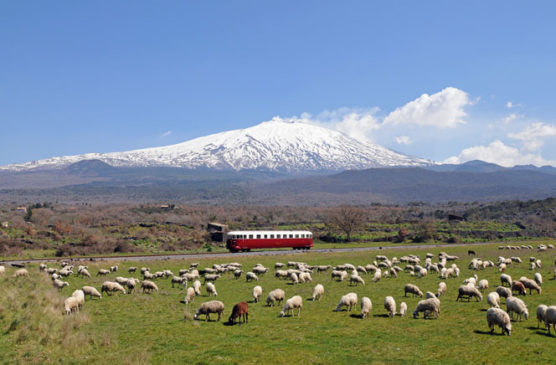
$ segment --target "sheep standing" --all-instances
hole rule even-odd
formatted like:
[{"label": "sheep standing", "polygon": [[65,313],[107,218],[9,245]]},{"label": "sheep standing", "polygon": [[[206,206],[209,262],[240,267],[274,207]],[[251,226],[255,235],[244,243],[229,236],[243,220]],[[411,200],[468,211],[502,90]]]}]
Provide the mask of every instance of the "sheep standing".
[{"label": "sheep standing", "polygon": [[361,318],[366,318],[372,309],[372,304],[371,300],[367,297],[363,297],[361,301]]},{"label": "sheep standing", "polygon": [[283,307],[282,311],[280,313],[280,317],[284,317],[287,314],[291,312],[296,308],[298,309],[298,317],[300,316],[300,312],[302,308],[303,304],[302,301],[302,297],[298,295],[295,296],[287,300]]},{"label": "sheep standing", "polygon": [[552,325],[555,332],[556,332],[556,306],[549,306],[546,311],[545,314],[545,326],[547,329],[550,336],[550,325]]},{"label": "sheep standing", "polygon": [[384,304],[384,308],[388,311],[388,315],[393,319],[396,313],[396,303],[393,297],[391,296],[387,296],[385,299]]},{"label": "sheep standing", "polygon": [[[0,275],[6,274],[5,273],[5,267],[2,265],[0,265]],[[556,275],[556,272],[555,273]]]},{"label": "sheep standing", "polygon": [[444,294],[446,293],[447,289],[446,283],[445,282],[441,282],[438,284],[438,288],[436,296],[439,297]]},{"label": "sheep standing", "polygon": [[483,279],[481,280],[480,280],[477,286],[478,289],[482,291],[489,288],[489,284],[488,280],[484,279]]},{"label": "sheep standing", "polygon": [[525,277],[521,277],[519,281],[525,286],[525,288],[529,289],[530,296],[532,294],[532,290],[536,290],[538,294],[541,294],[542,290],[540,286],[533,280],[529,279]]},{"label": "sheep standing", "polygon": [[72,312],[76,312],[76,314],[79,310],[79,299],[76,297],[71,296],[73,297],[69,297],[64,300],[64,306],[65,314],[69,316]]},{"label": "sheep standing", "polygon": [[261,286],[256,286],[253,288],[253,292],[252,294],[254,299],[254,303],[257,303],[259,300],[263,292],[263,290]]},{"label": "sheep standing", "polygon": [[21,269],[16,270],[13,275],[13,277],[17,278],[20,277],[29,277],[29,273],[28,272],[25,268],[21,268]]},{"label": "sheep standing", "polygon": [[89,295],[92,299],[92,297],[102,298],[102,296],[98,291],[97,289],[91,286],[83,286],[82,289],[85,295]]},{"label": "sheep standing", "polygon": [[520,295],[526,295],[526,289],[522,282],[518,281],[516,281],[512,283],[511,292],[512,290],[512,296],[514,291],[517,291],[517,294]]},{"label": "sheep standing", "polygon": [[400,305],[400,315],[401,317],[405,316],[405,315],[407,311],[407,304],[404,302],[403,301]]},{"label": "sheep standing", "polygon": [[193,301],[196,295],[195,291],[193,287],[188,287],[186,293],[184,301],[186,305],[187,304]]},{"label": "sheep standing", "polygon": [[77,290],[76,290],[72,293],[72,297],[78,298],[77,299],[79,308],[80,308],[84,305],[85,299],[85,295],[83,291],[79,289]]},{"label": "sheep standing", "polygon": [[419,301],[416,308],[413,313],[413,318],[418,318],[419,313],[422,312],[425,319],[433,313],[435,318],[438,318],[440,311],[440,301],[436,298],[430,298],[423,300]]},{"label": "sheep standing", "polygon": [[374,282],[378,282],[382,277],[382,272],[380,268],[377,268],[377,269],[374,274],[372,280]]},{"label": "sheep standing", "polygon": [[365,285],[365,282],[363,278],[362,278],[358,275],[353,275],[353,273],[350,277],[350,284],[351,286],[354,282],[356,284],[354,285],[360,284]]},{"label": "sheep standing", "polygon": [[267,306],[274,306],[275,302],[279,304],[284,300],[285,296],[285,292],[281,289],[276,289],[271,291],[267,297],[266,302]]},{"label": "sheep standing", "polygon": [[310,274],[311,273],[305,272],[301,272],[299,275],[299,280],[301,283],[312,282],[312,278]]},{"label": "sheep standing", "polygon": [[538,305],[536,315],[537,313],[537,319],[538,323],[537,324],[537,328],[539,327],[539,323],[545,323],[546,313],[548,306],[543,304],[539,304],[541,305]]},{"label": "sheep standing", "polygon": [[215,295],[213,296],[218,296],[218,294],[215,287],[215,284],[211,282],[207,282],[206,285],[206,289],[208,296]]},{"label": "sheep standing", "polygon": [[501,274],[500,276],[501,284],[503,287],[505,283],[506,284],[511,287],[513,282],[511,276],[507,274]]},{"label": "sheep standing", "polygon": [[500,302],[500,297],[498,293],[496,292],[492,292],[487,295],[487,302],[490,306],[491,307],[499,308]]},{"label": "sheep standing", "polygon": [[510,316],[515,312],[518,316],[518,317],[521,321],[522,314],[524,316],[526,320],[528,319],[529,315],[528,310],[525,303],[520,299],[516,297],[511,297],[506,299],[506,300],[507,311]]},{"label": "sheep standing", "polygon": [[510,337],[512,328],[511,321],[509,316],[506,312],[499,308],[488,308],[486,316],[488,325],[491,330],[491,335],[494,331],[494,327],[495,325],[499,326],[502,330],[502,334],[507,333]]},{"label": "sheep standing", "polygon": [[358,298],[356,293],[349,293],[341,297],[339,304],[337,306],[336,311],[340,311],[343,306],[344,306],[348,307],[347,311],[351,311],[352,307],[353,307],[357,304]]},{"label": "sheep standing", "polygon": [[314,289],[313,292],[312,299],[313,301],[318,300],[320,300],[322,296],[324,293],[324,288],[322,284],[317,284]]},{"label": "sheep standing", "polygon": [[144,280],[141,284],[141,286],[143,293],[145,293],[149,294],[153,292],[154,291],[158,292],[159,290],[157,285],[153,282],[148,280]]},{"label": "sheep standing", "polygon": [[195,282],[193,284],[193,288],[195,292],[195,295],[200,296],[201,294],[201,286],[202,286],[200,281],[199,280],[195,280]]},{"label": "sheep standing", "polygon": [[56,279],[53,280],[53,286],[58,289],[62,289],[65,286],[69,286],[69,283],[64,281],[62,281],[56,278]]},{"label": "sheep standing", "polygon": [[463,285],[458,288],[458,296],[456,300],[457,302],[461,298],[467,298],[469,302],[471,298],[474,297],[479,301],[483,299],[483,297],[479,290],[476,288],[464,285]]},{"label": "sheep standing", "polygon": [[101,289],[101,293],[107,292],[106,293],[110,295],[111,295],[111,293],[120,291],[124,294],[126,294],[126,292],[124,288],[119,284],[117,282],[105,281],[102,285]]},{"label": "sheep standing", "polygon": [[218,319],[216,320],[220,321],[222,313],[223,313],[224,309],[224,305],[225,304],[220,301],[212,300],[214,301],[209,301],[201,304],[201,305],[196,312],[195,316],[194,314],[194,319],[196,319],[201,315],[205,315],[205,321],[211,320],[210,319],[210,314],[213,313],[217,313],[218,315]]},{"label": "sheep standing", "polygon": [[423,297],[423,293],[422,292],[416,285],[407,283],[405,286],[404,291],[404,296],[407,297],[407,293],[409,293],[413,295],[414,296],[418,296],[422,298]]},{"label": "sheep standing", "polygon": [[256,274],[252,272],[247,272],[245,276],[246,278],[246,282],[254,281],[258,281],[258,278]]},{"label": "sheep standing", "polygon": [[299,284],[299,280],[298,276],[295,272],[291,272],[290,271],[289,276],[292,282],[292,284]]},{"label": "sheep standing", "polygon": [[534,280],[538,285],[539,287],[542,286],[543,281],[542,276],[541,274],[537,272],[537,273],[534,274]]}]

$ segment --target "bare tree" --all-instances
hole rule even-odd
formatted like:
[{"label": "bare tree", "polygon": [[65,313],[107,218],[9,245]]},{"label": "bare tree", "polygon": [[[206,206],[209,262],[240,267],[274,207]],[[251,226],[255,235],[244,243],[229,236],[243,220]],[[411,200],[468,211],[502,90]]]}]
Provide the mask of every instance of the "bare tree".
[{"label": "bare tree", "polygon": [[350,206],[340,206],[331,210],[328,217],[328,221],[333,225],[346,234],[346,241],[350,242],[352,233],[358,230],[362,225],[364,221],[364,213],[362,209],[356,207]]}]

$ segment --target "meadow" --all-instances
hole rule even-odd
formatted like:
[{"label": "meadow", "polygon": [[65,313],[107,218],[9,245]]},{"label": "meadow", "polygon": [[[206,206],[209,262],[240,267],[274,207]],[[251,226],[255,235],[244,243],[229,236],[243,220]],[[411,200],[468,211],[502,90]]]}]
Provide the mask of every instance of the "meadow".
[{"label": "meadow", "polygon": [[[144,294],[139,290],[132,294],[104,295],[101,300],[87,299],[79,314],[62,316],[62,301],[76,289],[86,285],[93,285],[99,289],[103,281],[120,276],[140,277],[140,273],[128,274],[129,266],[148,266],[152,272],[169,268],[175,273],[191,264],[192,260],[174,260],[143,262],[121,261],[117,272],[106,277],[94,276],[99,268],[108,268],[113,262],[88,263],[92,278],[70,277],[66,279],[71,285],[59,291],[53,288],[47,275],[39,272],[38,264],[29,265],[30,278],[11,278],[14,268],[8,267],[0,282],[3,294],[0,298],[0,351],[2,363],[164,363],[273,364],[314,363],[440,363],[444,364],[491,363],[521,364],[533,361],[540,364],[556,363],[556,333],[549,337],[543,326],[537,329],[536,308],[538,304],[556,305],[556,282],[554,276],[556,250],[499,250],[497,244],[473,245],[478,257],[495,261],[498,256],[520,256],[524,263],[511,265],[506,272],[516,279],[522,276],[533,277],[534,271],[529,270],[529,256],[542,259],[543,292],[522,297],[529,308],[530,319],[513,322],[512,336],[501,336],[499,327],[492,336],[486,322],[486,295],[500,284],[498,269],[489,268],[475,272],[467,268],[469,260],[466,247],[410,249],[385,249],[380,251],[335,253],[278,253],[272,256],[216,258],[198,260],[200,269],[216,263],[239,262],[247,272],[258,262],[269,268],[269,273],[259,277],[258,283],[246,283],[244,276],[236,281],[229,272],[215,282],[218,298],[227,306],[221,321],[192,320],[192,315],[201,303],[215,298],[207,296],[205,290],[188,305],[182,303],[185,293],[184,289],[171,287],[170,279],[157,279],[159,293]],[[371,282],[372,275],[363,275],[366,286],[350,286],[348,282],[333,281],[329,272],[312,274],[313,282],[296,285],[274,278],[274,262],[302,261],[311,265],[344,264],[364,265],[372,262],[377,254],[400,257],[407,254],[418,254],[423,261],[428,251],[436,256],[441,250],[459,256],[460,277],[441,280],[434,272],[420,279],[404,272],[397,278],[385,278],[375,283]],[[441,312],[438,319],[412,319],[412,313],[420,297],[404,297],[405,283],[417,284],[423,291],[436,292],[439,281],[445,281],[448,286],[447,294],[441,297]],[[280,307],[265,307],[267,293],[276,288],[286,290],[286,299],[299,294],[304,300],[301,316],[279,318]],[[482,301],[456,302],[457,290],[465,278],[475,274],[491,283]],[[231,326],[226,323],[232,307],[238,301],[252,301],[252,288],[260,284],[264,289],[262,302],[249,304],[249,323]],[[369,317],[361,320],[359,303],[356,310],[335,312],[340,296],[354,291],[359,297],[368,296],[374,305]],[[394,296],[398,306],[404,300],[408,306],[408,314],[404,317],[389,318],[383,304],[385,296]],[[325,293],[321,301],[310,301],[314,286],[318,283],[324,284]],[[55,263],[49,263],[48,267],[60,267]]]}]

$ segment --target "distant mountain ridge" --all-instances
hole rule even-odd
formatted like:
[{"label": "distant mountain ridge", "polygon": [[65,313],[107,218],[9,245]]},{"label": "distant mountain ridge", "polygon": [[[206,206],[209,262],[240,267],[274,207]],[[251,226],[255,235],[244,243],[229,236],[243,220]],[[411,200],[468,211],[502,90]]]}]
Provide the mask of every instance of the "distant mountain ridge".
[{"label": "distant mountain ridge", "polygon": [[338,171],[379,167],[410,166],[428,166],[434,162],[401,154],[376,144],[360,141],[334,130],[293,120],[275,119],[252,127],[224,132],[198,138],[175,145],[122,152],[104,153],[91,153],[80,155],[57,157],[31,162],[1,166],[0,171],[20,171],[60,169],[85,160],[97,160],[114,167],[169,167],[193,169],[206,168],[221,170],[252,170],[261,169],[271,171],[295,172],[304,171]]}]

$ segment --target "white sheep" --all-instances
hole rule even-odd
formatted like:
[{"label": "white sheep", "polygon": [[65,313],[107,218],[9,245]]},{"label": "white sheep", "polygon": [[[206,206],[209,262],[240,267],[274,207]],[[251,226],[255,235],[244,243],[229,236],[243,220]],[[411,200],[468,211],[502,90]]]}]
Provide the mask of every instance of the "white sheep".
[{"label": "white sheep", "polygon": [[104,276],[109,274],[110,272],[109,270],[103,269],[99,269],[97,273],[97,276]]},{"label": "white sheep", "polygon": [[497,295],[498,293],[500,297],[507,298],[513,296],[511,289],[503,286],[498,286],[496,289]]},{"label": "white sheep", "polygon": [[126,290],[119,284],[117,282],[105,281],[102,285],[101,289],[101,293],[107,292],[106,293],[110,295],[111,295],[111,293],[120,291],[124,294],[126,294]]},{"label": "white sheep", "polygon": [[347,277],[348,275],[346,271],[340,270],[334,270],[331,272],[331,276],[333,280],[335,277],[339,281],[344,281]]},{"label": "white sheep", "polygon": [[141,288],[143,292],[149,294],[153,292],[153,291],[157,291],[158,293],[159,289],[158,287],[153,281],[145,280],[141,283]]},{"label": "white sheep", "polygon": [[202,285],[200,281],[199,280],[195,280],[195,282],[193,284],[193,288],[197,296],[201,295],[201,287]]},{"label": "white sheep", "polygon": [[324,286],[321,284],[317,284],[314,288],[312,298],[313,301],[318,300],[320,300],[324,293]]},{"label": "white sheep", "polygon": [[400,313],[399,313],[401,317],[405,316],[405,315],[407,311],[407,304],[404,302],[403,301],[400,305]]},{"label": "white sheep", "polygon": [[363,297],[361,301],[361,318],[366,318],[372,309],[372,303],[369,297]]},{"label": "white sheep", "polygon": [[445,294],[447,290],[447,286],[445,282],[441,282],[438,284],[438,288],[436,296],[439,297],[444,294]]},{"label": "white sheep", "polygon": [[258,281],[258,278],[256,274],[252,272],[247,272],[245,276],[246,278],[246,282],[253,281],[253,280]]},{"label": "white sheep", "polygon": [[543,304],[539,304],[541,305],[538,305],[536,314],[538,323],[537,324],[537,328],[539,327],[539,323],[543,322],[542,323],[544,324],[546,316],[546,312],[548,308],[548,306]]},{"label": "white sheep", "polygon": [[419,313],[422,312],[425,319],[433,313],[435,318],[438,318],[440,311],[440,300],[436,298],[430,298],[423,300],[419,301],[416,308],[413,313],[413,318],[418,318]]},{"label": "white sheep", "polygon": [[556,333],[556,306],[549,306],[546,311],[545,314],[545,327],[547,328],[549,335],[550,333],[550,325],[552,325]]},{"label": "white sheep", "polygon": [[28,272],[25,268],[21,268],[21,269],[16,270],[13,275],[13,277],[29,277],[29,273]]},{"label": "white sheep", "polygon": [[222,313],[223,313],[224,309],[224,305],[221,301],[213,300],[201,304],[201,305],[196,312],[195,316],[194,314],[194,319],[196,319],[201,315],[205,315],[205,321],[211,320],[210,319],[210,314],[213,313],[217,313],[218,315],[218,319],[216,320],[220,321]]},{"label": "white sheep", "polygon": [[65,286],[69,286],[69,283],[64,281],[58,280],[60,279],[56,279],[54,280],[53,281],[53,286],[58,289],[62,289]]},{"label": "white sheep", "polygon": [[102,298],[102,296],[100,292],[95,288],[91,286],[83,286],[82,289],[85,295],[89,295],[92,299],[92,297]]},{"label": "white sheep", "polygon": [[531,296],[532,290],[536,290],[538,294],[541,294],[542,290],[540,286],[533,280],[529,279],[525,277],[521,277],[519,281],[527,288],[529,289],[530,294]]},{"label": "white sheep", "polygon": [[534,281],[540,286],[542,286],[543,280],[542,275],[538,272],[534,274]]},{"label": "white sheep", "polygon": [[378,282],[382,277],[382,272],[380,268],[377,268],[373,276],[372,281],[374,282]]},{"label": "white sheep", "polygon": [[261,286],[255,286],[253,289],[252,296],[253,294],[254,302],[256,303],[259,301],[261,296],[263,292],[263,290]]},{"label": "white sheep", "polygon": [[292,282],[292,284],[299,284],[299,280],[298,276],[295,272],[291,272],[290,271],[289,276]]},{"label": "white sheep", "polygon": [[489,288],[489,284],[488,280],[484,279],[483,279],[479,281],[478,285],[478,289],[482,291]]},{"label": "white sheep", "polygon": [[504,286],[504,284],[508,284],[509,287],[511,287],[513,282],[511,276],[507,274],[502,274],[500,275],[501,285]]},{"label": "white sheep", "polygon": [[211,282],[207,282],[206,285],[206,290],[209,296],[214,295],[214,296],[218,296],[218,294],[216,290],[215,284]]},{"label": "white sheep", "polygon": [[518,317],[521,321],[522,314],[524,316],[526,320],[528,319],[529,315],[527,307],[525,303],[520,299],[516,297],[510,297],[506,299],[506,300],[507,311],[510,316],[515,312],[518,316]]},{"label": "white sheep", "polygon": [[418,296],[422,298],[423,297],[423,293],[422,292],[416,285],[408,283],[408,284],[405,285],[404,290],[404,297],[407,297],[407,293],[409,293],[413,295],[414,296]]},{"label": "white sheep", "polygon": [[196,295],[195,291],[193,287],[188,287],[190,288],[187,288],[185,297],[184,301],[186,305],[187,304],[193,301]]},{"label": "white sheep", "polygon": [[428,290],[425,294],[425,299],[436,298],[437,298],[435,294],[429,291]]},{"label": "white sheep", "polygon": [[76,314],[79,310],[79,298],[75,297],[71,296],[73,297],[69,297],[64,300],[64,306],[65,314],[69,316],[72,312],[76,312]]},{"label": "white sheep", "polygon": [[115,266],[111,266],[110,269],[111,272],[115,272],[118,271],[118,267],[116,264]]},{"label": "white sheep", "polygon": [[312,278],[310,274],[311,273],[305,272],[301,272],[299,275],[299,280],[301,283],[312,282]]},{"label": "white sheep", "polygon": [[177,276],[173,276],[171,280],[172,289],[176,283],[177,284],[181,284],[181,287],[184,288],[187,286],[187,280],[185,277]]},{"label": "white sheep", "polygon": [[360,284],[365,285],[365,280],[358,275],[353,275],[353,273],[350,277],[350,285],[354,283],[356,284],[354,285]]},{"label": "white sheep", "polygon": [[499,308],[500,304],[500,297],[498,293],[496,292],[492,292],[487,295],[487,302],[490,306],[491,307]]},{"label": "white sheep", "polygon": [[467,298],[469,302],[472,297],[476,297],[478,302],[479,301],[483,299],[483,297],[479,290],[476,288],[465,285],[463,285],[458,288],[458,296],[456,300],[457,301],[461,298]]},{"label": "white sheep", "polygon": [[78,270],[78,275],[81,275],[85,277],[89,277],[90,279],[91,275],[87,269],[88,268],[82,268],[79,272]]},{"label": "white sheep", "polygon": [[396,313],[396,303],[393,297],[391,296],[387,296],[385,299],[384,304],[384,308],[388,311],[388,315],[393,319]]},{"label": "white sheep", "polygon": [[240,269],[235,269],[237,270],[234,270],[233,274],[235,279],[238,279],[242,276],[240,275],[244,272]]},{"label": "white sheep", "polygon": [[285,292],[281,289],[276,289],[271,291],[267,297],[266,302],[267,306],[274,306],[275,302],[279,304],[284,300],[285,296]]},{"label": "white sheep", "polygon": [[280,317],[284,317],[284,316],[292,311],[296,308],[298,309],[298,317],[300,316],[300,312],[303,306],[302,297],[298,295],[296,295],[286,301],[281,312],[280,313]]},{"label": "white sheep", "polygon": [[2,265],[0,265],[0,275],[6,274],[5,273],[5,267]]},{"label": "white sheep", "polygon": [[74,297],[78,299],[78,305],[80,309],[84,304],[85,300],[85,295],[83,291],[79,289],[77,290],[76,290],[72,293],[72,297]]},{"label": "white sheep", "polygon": [[487,320],[488,325],[491,330],[491,335],[494,331],[494,327],[495,325],[499,326],[502,330],[502,334],[507,333],[510,337],[512,328],[511,321],[509,315],[503,310],[499,308],[493,308],[488,309],[486,314]]},{"label": "white sheep", "polygon": [[358,298],[357,294],[352,292],[345,295],[341,297],[340,301],[337,306],[336,311],[340,311],[344,305],[345,306],[348,307],[347,311],[351,311],[352,307],[353,307],[357,304],[358,300]]}]

